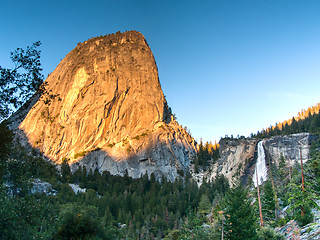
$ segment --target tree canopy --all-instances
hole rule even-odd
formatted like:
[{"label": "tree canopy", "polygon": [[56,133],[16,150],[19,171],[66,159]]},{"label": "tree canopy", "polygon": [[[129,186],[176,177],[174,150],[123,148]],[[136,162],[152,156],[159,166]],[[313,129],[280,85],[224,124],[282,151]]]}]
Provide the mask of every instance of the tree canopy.
[{"label": "tree canopy", "polygon": [[14,65],[14,68],[5,68],[0,65],[0,121],[9,117],[13,111],[17,109],[23,105],[35,92],[39,90],[44,78],[41,72],[42,70],[40,60],[40,53],[42,52],[37,49],[42,44],[38,41],[29,46],[25,50],[21,48],[17,48],[14,52],[11,52],[10,57]]}]

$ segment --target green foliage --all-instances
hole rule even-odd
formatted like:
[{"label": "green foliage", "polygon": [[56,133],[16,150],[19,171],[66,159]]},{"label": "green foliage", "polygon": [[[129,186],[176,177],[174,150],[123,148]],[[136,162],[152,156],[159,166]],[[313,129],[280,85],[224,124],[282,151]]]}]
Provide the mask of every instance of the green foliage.
[{"label": "green foliage", "polygon": [[277,124],[276,123],[274,127],[271,127],[265,130],[260,131],[260,133],[258,130],[257,134],[252,134],[251,136],[255,138],[268,138],[273,136],[282,135],[287,135],[302,132],[308,132],[312,134],[320,134],[320,112],[311,114],[309,111],[309,115],[303,118],[301,118],[297,120],[293,117],[291,120],[291,124],[288,124],[288,122],[279,125]]},{"label": "green foliage", "polygon": [[[143,133],[132,138],[138,140],[142,137],[146,136],[149,134],[146,132]],[[163,127],[162,125],[161,127]]]},{"label": "green foliage", "polygon": [[77,158],[85,156],[87,153],[87,151],[83,151],[79,153],[77,153],[74,155],[74,159],[78,159]]},{"label": "green foliage", "polygon": [[2,122],[1,124],[0,122],[0,183],[2,182],[4,173],[5,173],[7,160],[9,155],[12,143],[13,134],[12,133],[5,123],[6,122]]},{"label": "green foliage", "polygon": [[272,224],[275,222],[276,216],[276,202],[274,193],[270,179],[263,184],[262,191],[261,200],[263,215],[264,221],[266,221],[270,223],[268,224]]},{"label": "green foliage", "polygon": [[279,160],[279,165],[277,171],[278,169],[277,173],[280,178],[280,179],[285,180],[287,177],[289,173],[289,169],[287,168],[285,159],[282,153]]},{"label": "green foliage", "polygon": [[[83,166],[72,173],[68,164],[68,159],[64,159],[61,165],[61,173],[51,164],[39,157],[37,151],[33,151],[34,155],[30,155],[20,146],[10,146],[8,153],[5,157],[4,172],[4,181],[10,184],[10,191],[12,195],[7,195],[3,192],[1,197],[2,209],[3,229],[13,229],[3,231],[1,236],[5,239],[99,239],[135,239],[142,234],[146,238],[163,238],[171,233],[175,236],[186,236],[186,238],[195,233],[183,228],[189,224],[197,222],[197,236],[203,236],[202,240],[211,234],[211,230],[207,230],[202,227],[202,223],[207,221],[203,214],[208,211],[211,202],[221,198],[228,189],[228,181],[219,175],[214,182],[205,183],[200,187],[187,175],[184,181],[180,180],[169,182],[163,177],[160,182],[156,181],[154,174],[146,175],[139,179],[131,179],[127,173],[122,177],[114,176],[107,172],[101,174],[97,171],[87,171]],[[46,196],[42,194],[29,195],[33,178],[39,178],[51,183],[57,192],[56,196]],[[88,190],[84,193],[75,194],[69,185],[72,182]],[[186,213],[188,208],[192,210],[192,214]],[[204,213],[197,213],[198,205],[200,210]],[[21,217],[26,213],[26,217]],[[176,229],[175,233],[171,232]]]},{"label": "green foliage", "polygon": [[316,141],[312,142],[309,153],[309,159],[304,168],[305,168],[305,180],[310,183],[310,188],[311,186],[312,191],[320,193],[320,138]]},{"label": "green foliage", "polygon": [[195,167],[195,172],[197,173],[199,170],[199,166],[203,167],[204,169],[211,164],[212,164],[218,160],[220,156],[219,153],[219,144],[213,144],[210,142],[206,142],[206,144],[204,146],[202,141],[201,139],[199,146],[199,149],[196,157],[194,161]]},{"label": "green foliage", "polygon": [[205,215],[209,213],[211,209],[211,203],[207,195],[205,194],[204,193],[201,197],[198,208],[199,213],[201,214],[205,214]]},{"label": "green foliage", "polygon": [[11,69],[4,68],[0,66],[0,120],[7,118],[11,114],[13,110],[18,108],[27,100],[39,89],[43,81],[43,76],[41,73],[42,70],[40,60],[40,51],[36,49],[42,44],[40,42],[36,42],[31,45],[33,46],[28,46],[26,50],[19,48],[12,52],[10,57],[13,63],[14,63],[14,67]]},{"label": "green foliage", "polygon": [[60,212],[59,221],[57,227],[56,239],[63,239],[67,240],[72,239],[113,239],[104,232],[104,227],[98,219],[98,208],[91,206],[84,208],[74,204],[68,204],[65,206],[63,206],[63,210]]},{"label": "green foliage", "polygon": [[305,191],[302,191],[300,183],[299,185],[298,185],[293,182],[287,185],[290,190],[287,193],[287,197],[289,205],[290,203],[290,208],[289,208],[292,218],[298,221],[299,225],[303,226],[309,223],[313,220],[313,215],[311,211],[312,206],[313,207],[317,207],[317,205],[315,201],[317,197],[313,192],[309,191],[311,187],[307,187],[306,186]]},{"label": "green foliage", "polygon": [[47,200],[41,198],[37,199],[31,196],[19,197],[12,197],[8,196],[8,189],[1,186],[0,189],[0,239],[51,239],[51,237],[56,230],[55,228],[57,212],[56,207]]},{"label": "green foliage", "polygon": [[190,208],[187,209],[187,214],[186,216],[180,232],[180,235],[178,239],[181,239],[185,240],[194,239],[204,240],[211,239],[213,234],[211,229],[206,229],[202,226],[202,222],[196,212],[194,211]]},{"label": "green foliage", "polygon": [[257,234],[256,231],[256,218],[254,214],[254,211],[251,205],[252,200],[250,196],[249,197],[248,192],[239,182],[237,185],[229,190],[226,195],[224,205],[224,210],[226,219],[225,222],[225,234],[227,239],[233,240],[252,239],[256,239]]},{"label": "green foliage", "polygon": [[61,165],[61,169],[62,181],[65,182],[71,182],[72,174],[68,163],[69,161],[69,159],[65,158],[62,161]]},{"label": "green foliage", "polygon": [[257,233],[258,239],[259,240],[285,240],[284,236],[281,235],[275,232],[272,228],[266,227],[262,227],[262,229],[261,227]]},{"label": "green foliage", "polygon": [[3,123],[0,123],[0,158],[6,158],[10,151],[11,142],[13,137],[13,133],[12,132],[8,127],[5,122],[1,122]]}]

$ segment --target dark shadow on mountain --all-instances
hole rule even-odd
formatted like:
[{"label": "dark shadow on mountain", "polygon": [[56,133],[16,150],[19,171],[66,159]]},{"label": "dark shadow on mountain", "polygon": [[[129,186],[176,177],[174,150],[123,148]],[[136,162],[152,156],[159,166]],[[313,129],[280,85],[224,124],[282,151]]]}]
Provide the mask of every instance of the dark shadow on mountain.
[{"label": "dark shadow on mountain", "polygon": [[[124,176],[127,175],[133,178],[140,178],[147,174],[149,177],[153,173],[158,181],[164,176],[169,180],[173,182],[176,178],[187,174],[188,168],[188,164],[181,162],[183,161],[190,162],[191,160],[187,154],[184,160],[179,159],[179,152],[184,150],[176,146],[175,145],[174,149],[170,148],[165,141],[160,141],[151,143],[138,153],[130,152],[127,157],[118,159],[109,155],[108,152],[98,148],[87,153],[83,156],[79,157],[76,162],[70,165],[71,172],[75,172],[80,167],[84,166],[88,172],[97,170],[101,173],[107,171],[114,175]],[[16,128],[15,131],[15,141],[17,141],[27,150],[28,154],[41,157],[57,166],[57,162],[41,153],[40,148],[34,148],[23,130]],[[18,116],[26,117],[22,113]],[[18,126],[17,121],[13,123]],[[171,144],[175,144],[172,141]]]},{"label": "dark shadow on mountain", "polygon": [[163,175],[170,181],[174,181],[179,175],[179,170],[184,172],[188,171],[187,167],[179,164],[180,160],[178,158],[169,148],[165,142],[156,142],[146,147],[141,153],[132,153],[124,159],[117,159],[109,155],[106,151],[98,149],[88,153],[77,162],[70,165],[71,170],[74,172],[80,167],[85,166],[88,172],[90,170],[94,171],[97,170],[101,173],[108,170],[112,175],[128,176],[134,178],[141,178],[146,174],[150,176],[151,172],[154,174],[156,179],[160,181]]},{"label": "dark shadow on mountain", "polygon": [[257,161],[257,151],[258,143],[256,143],[254,154],[251,158],[247,159],[246,164],[243,175],[240,178],[240,180],[243,185],[247,185],[249,183],[249,179],[253,176],[255,168],[255,165]]}]

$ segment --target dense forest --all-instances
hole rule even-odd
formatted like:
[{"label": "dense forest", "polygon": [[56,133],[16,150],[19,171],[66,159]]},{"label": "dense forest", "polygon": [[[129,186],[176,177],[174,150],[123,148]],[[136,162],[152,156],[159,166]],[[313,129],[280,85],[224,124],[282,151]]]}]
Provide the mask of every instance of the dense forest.
[{"label": "dense forest", "polygon": [[[199,187],[188,175],[173,182],[169,182],[163,177],[160,182],[155,180],[154,174],[146,175],[139,179],[133,179],[127,176],[112,176],[108,171],[103,173],[88,171],[84,168],[80,168],[72,174],[66,160],[61,166],[60,171],[52,164],[43,160],[35,151],[30,155],[22,147],[12,144],[11,138],[12,134],[5,124],[1,124],[0,140],[2,145],[1,160],[1,180],[0,239],[118,239],[122,238],[131,239],[147,239],[162,238],[174,234],[183,236],[188,234],[186,224],[196,217],[201,216],[202,221],[211,209],[211,203],[218,203],[229,189],[228,181],[222,176],[218,176],[215,181],[203,184]],[[35,179],[40,179],[49,183],[57,194],[30,193]],[[71,183],[87,190],[85,192],[75,194],[69,184]]]},{"label": "dense forest", "polygon": [[[228,182],[223,176],[219,176],[212,182],[205,182],[200,186],[187,174],[174,182],[169,182],[163,177],[160,182],[155,180],[154,174],[146,175],[139,179],[133,179],[127,176],[113,176],[107,172],[99,173],[80,168],[72,174],[66,160],[61,166],[60,170],[50,163],[43,160],[35,150],[31,155],[22,148],[12,143],[11,132],[5,125],[1,124],[1,152],[0,233],[0,239],[220,239],[223,233],[225,239],[283,239],[273,231],[273,227],[282,226],[294,218],[302,227],[313,220],[313,214],[311,209],[315,207],[320,184],[320,141],[313,142],[310,152],[310,160],[305,165],[305,191],[301,192],[301,171],[299,163],[289,169],[282,158],[280,164],[270,166],[270,178],[261,187],[261,198],[263,214],[264,227],[259,227],[259,215],[256,190],[251,182],[246,188],[239,183],[230,188]],[[30,193],[36,178],[51,184],[55,194],[47,193]],[[73,191],[70,184],[75,184],[86,191],[77,193]]]}]

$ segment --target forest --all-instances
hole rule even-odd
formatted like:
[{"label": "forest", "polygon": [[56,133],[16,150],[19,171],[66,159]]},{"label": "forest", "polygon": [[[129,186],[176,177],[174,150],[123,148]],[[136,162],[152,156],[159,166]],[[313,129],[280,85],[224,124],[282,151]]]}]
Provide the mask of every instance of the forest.
[{"label": "forest", "polygon": [[[113,176],[106,172],[88,171],[81,167],[72,174],[66,160],[61,166],[60,172],[53,164],[45,161],[35,150],[30,156],[22,147],[12,143],[12,133],[2,122],[0,138],[1,148],[0,234],[1,239],[193,239],[221,239],[222,233],[225,239],[283,239],[272,230],[285,224],[293,219],[303,226],[313,221],[313,214],[311,209],[317,206],[316,202],[319,194],[320,178],[320,141],[313,142],[310,152],[310,160],[304,165],[305,190],[301,192],[301,169],[298,163],[291,168],[287,168],[283,157],[278,165],[271,165],[270,170],[270,179],[263,184],[260,191],[264,226],[259,226],[259,210],[256,190],[252,183],[247,186],[242,186],[240,182],[230,188],[228,181],[223,176],[219,176],[212,182],[205,182],[200,186],[187,174],[174,182],[169,182],[163,177],[160,182],[155,180],[154,174],[146,175],[139,179],[133,179],[127,176]],[[56,194],[37,193],[31,194],[34,179],[40,179],[51,184]],[[87,191],[75,193],[69,185],[75,184]]]},{"label": "forest", "polygon": [[[30,155],[20,146],[12,144],[11,139],[12,134],[5,124],[1,124],[1,142],[5,150],[1,154],[1,200],[0,232],[1,239],[136,239],[137,235],[141,239],[158,239],[175,234],[187,235],[186,225],[200,215],[203,221],[210,210],[211,202],[219,202],[229,189],[228,181],[222,176],[218,176],[214,182],[204,183],[199,187],[189,174],[173,182],[169,182],[163,177],[160,182],[155,180],[154,174],[146,175],[139,179],[133,179],[127,176],[113,176],[108,172],[88,171],[83,167],[72,173],[66,160],[62,165],[60,172],[50,163],[43,160],[35,151]],[[48,195],[42,193],[30,194],[34,179],[40,179],[49,183],[58,194]],[[87,190],[83,193],[74,193],[69,183],[80,185],[78,186]]]}]

